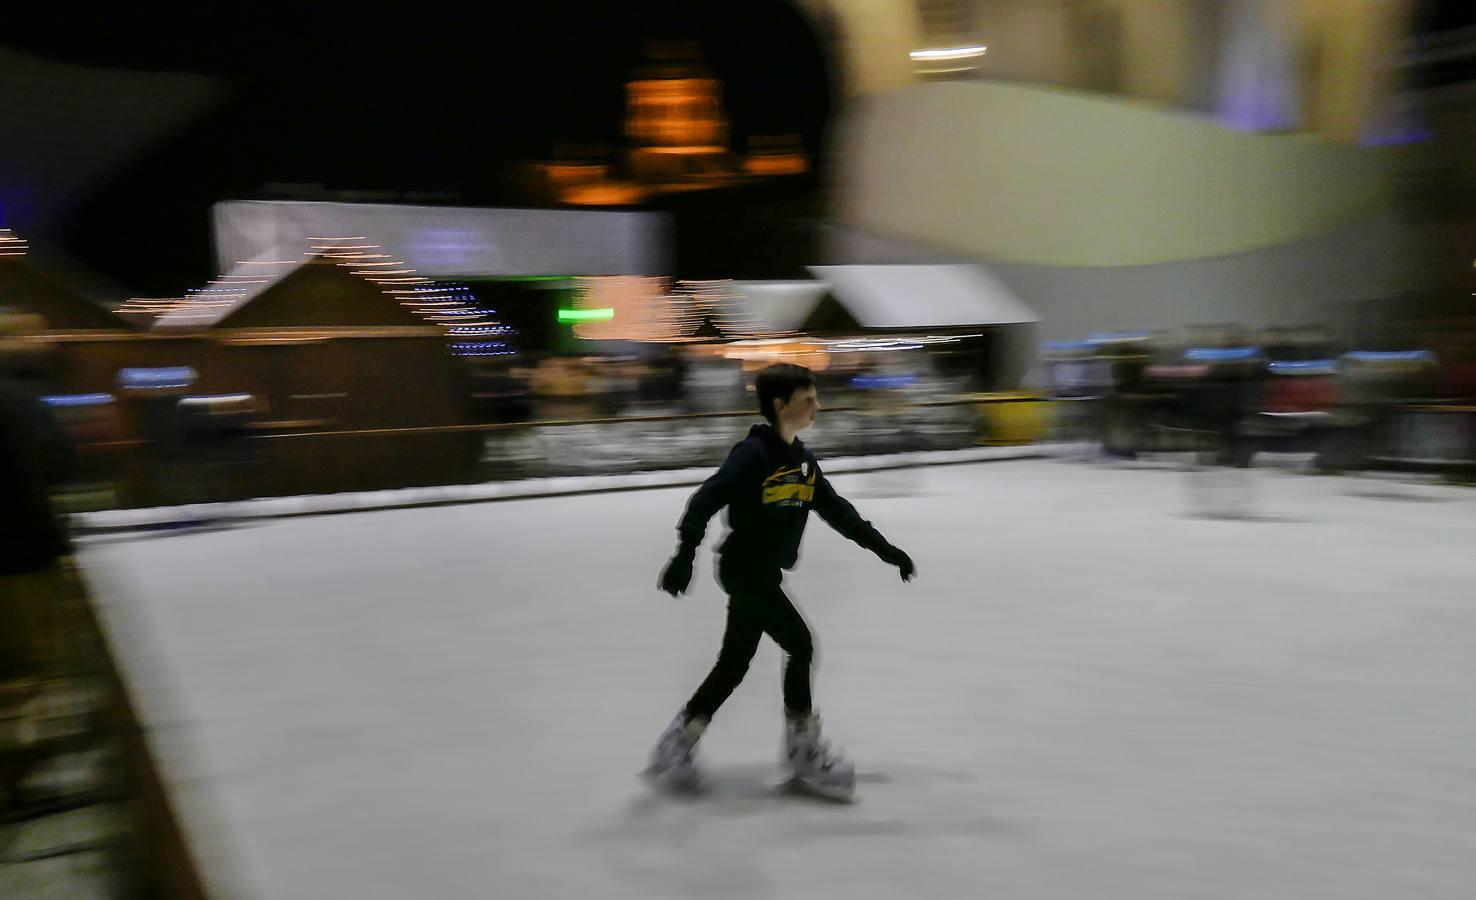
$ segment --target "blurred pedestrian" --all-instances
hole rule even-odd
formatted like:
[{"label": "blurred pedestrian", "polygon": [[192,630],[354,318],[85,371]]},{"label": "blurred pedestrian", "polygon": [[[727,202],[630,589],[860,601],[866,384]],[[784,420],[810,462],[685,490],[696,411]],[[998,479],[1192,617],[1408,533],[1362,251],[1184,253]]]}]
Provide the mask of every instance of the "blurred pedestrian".
[{"label": "blurred pedestrian", "polygon": [[68,536],[52,507],[49,490],[65,481],[73,454],[63,431],[39,396],[40,357],[33,347],[18,339],[0,339],[0,806],[8,805],[15,794],[15,785],[29,756],[23,711],[28,702],[41,693],[48,677],[55,674],[61,654],[62,636],[55,631],[69,584],[61,561],[72,551]]}]

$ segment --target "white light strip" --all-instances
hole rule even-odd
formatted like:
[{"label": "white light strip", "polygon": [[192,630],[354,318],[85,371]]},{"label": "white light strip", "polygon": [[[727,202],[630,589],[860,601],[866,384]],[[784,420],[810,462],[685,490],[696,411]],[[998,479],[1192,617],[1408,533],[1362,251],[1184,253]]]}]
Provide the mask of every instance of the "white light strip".
[{"label": "white light strip", "polygon": [[984,56],[987,52],[987,46],[971,46],[956,48],[915,50],[908,55],[914,61],[954,60],[974,58]]}]

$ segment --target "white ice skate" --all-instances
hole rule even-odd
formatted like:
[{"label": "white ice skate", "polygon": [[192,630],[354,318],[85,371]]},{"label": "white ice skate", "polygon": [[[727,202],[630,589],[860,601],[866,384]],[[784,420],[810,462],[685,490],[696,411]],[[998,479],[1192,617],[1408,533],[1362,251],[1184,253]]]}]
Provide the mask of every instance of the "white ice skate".
[{"label": "white ice skate", "polygon": [[812,712],[802,716],[786,716],[785,750],[786,762],[792,775],[790,785],[802,791],[816,794],[830,800],[849,801],[853,797],[855,786],[855,775],[853,763],[821,736],[821,722],[818,714]]},{"label": "white ice skate", "polygon": [[684,793],[699,791],[704,783],[701,771],[695,760],[695,748],[707,725],[706,719],[688,719],[683,711],[678,713],[661,736],[652,752],[649,765],[641,774],[656,787],[673,792]]}]

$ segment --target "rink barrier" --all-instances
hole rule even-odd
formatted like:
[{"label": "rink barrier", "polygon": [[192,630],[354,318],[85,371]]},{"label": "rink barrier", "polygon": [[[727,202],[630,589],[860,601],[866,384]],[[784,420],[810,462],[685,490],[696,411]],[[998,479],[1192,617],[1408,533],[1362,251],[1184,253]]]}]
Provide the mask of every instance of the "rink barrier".
[{"label": "rink barrier", "polygon": [[[750,418],[756,415],[752,410],[633,416],[623,416],[569,419],[539,419],[515,422],[299,431],[264,431],[264,427],[277,427],[284,423],[258,423],[255,427],[260,432],[246,435],[245,440],[281,440],[314,438],[468,434],[505,432],[548,427],[573,427],[597,425],[654,423],[708,419]],[[983,410],[991,405],[1020,403],[1050,405],[1064,401],[1101,399],[1097,398],[1057,398],[1013,393],[996,395],[984,394],[950,399],[911,402],[900,407],[930,408],[956,406],[973,406],[984,416]],[[129,438],[88,443],[88,449],[105,450],[137,449],[154,445],[161,442],[140,438]],[[1398,407],[1400,411],[1443,413],[1476,413],[1476,406],[1456,405],[1409,404]],[[844,405],[824,408],[822,414],[832,412],[862,413],[876,411],[871,407]]]},{"label": "rink barrier", "polygon": [[[545,427],[570,427],[615,424],[630,424],[725,418],[757,418],[754,410],[741,410],[634,416],[621,416],[567,419],[538,419],[514,422],[343,429],[269,431],[264,429],[295,423],[263,422],[251,426],[256,433],[245,435],[245,440],[271,440],[338,437],[390,436],[399,435],[441,435],[502,432]],[[903,403],[899,408],[932,408],[956,406],[980,406],[998,403],[1049,402],[1049,398],[1018,395],[986,395]],[[89,443],[88,447],[105,450],[132,449],[150,446],[161,442],[143,438],[129,438]],[[824,407],[821,414],[835,412],[860,413],[877,411],[872,407],[851,405]]]},{"label": "rink barrier", "polygon": [[[334,436],[380,436],[404,434],[445,434],[513,431],[532,428],[651,423],[706,419],[739,418],[756,418],[755,410],[742,410],[635,416],[622,416],[568,419],[543,419],[502,423],[481,423],[458,425],[336,430],[328,431],[264,433],[250,436],[257,439],[277,439]],[[1043,397],[1013,394],[985,394],[939,400],[919,401],[899,404],[899,408],[932,408],[962,406],[978,406],[998,403],[1043,402]],[[861,413],[878,411],[874,407],[854,405],[824,407],[822,414],[834,412]]]},{"label": "rink barrier", "polygon": [[1369,461],[1378,466],[1397,471],[1441,474],[1449,483],[1464,484],[1476,483],[1476,405],[1451,403],[1410,403],[1398,408],[1401,415],[1398,445],[1385,454],[1374,454]]},{"label": "rink barrier", "polygon": [[[535,419],[515,422],[473,422],[365,427],[337,427],[329,420],[278,419],[251,423],[225,438],[185,443],[152,435],[83,443],[79,455],[92,471],[87,480],[106,483],[112,490],[100,493],[98,502],[77,503],[78,511],[110,507],[150,508],[264,497],[284,497],[485,482],[485,450],[488,441],[581,429],[642,429],[756,420],[755,411],[745,409],[641,415]],[[924,412],[934,408],[973,409],[974,436],[960,435],[966,443],[980,444],[998,435],[998,428],[977,411],[983,403],[1016,404],[1025,397],[970,394],[905,403],[894,397],[896,405],[842,404],[828,411],[863,418]],[[852,447],[830,447],[827,455],[865,455],[876,451],[863,441]],[[654,459],[650,468],[667,469],[689,464],[688,460]]]},{"label": "rink barrier", "polygon": [[[598,476],[552,476],[517,480],[372,491],[271,497],[159,507],[94,511],[73,516],[77,532],[90,535],[167,530],[222,521],[305,517],[380,510],[426,508],[486,502],[551,498],[697,486],[712,474],[711,466]],[[826,472],[833,475],[870,473],[903,469],[1036,459],[1049,455],[1049,447],[982,447],[833,458],[826,462]]]},{"label": "rink barrier", "polygon": [[[141,509],[244,502],[249,498],[279,498],[403,489],[422,489],[482,483],[487,480],[470,460],[481,452],[469,442],[490,436],[555,428],[692,421],[756,418],[749,409],[657,415],[568,419],[539,419],[519,422],[324,430],[282,430],[288,422],[260,423],[258,432],[244,436],[239,446],[273,447],[261,462],[269,488],[243,493],[177,498],[154,491],[129,491],[128,475],[139,471],[154,443],[144,440],[109,441],[89,445],[85,450],[115,457],[123,479],[117,482],[113,506]],[[1062,405],[1057,399],[1023,393],[977,394],[899,404],[894,411],[912,407],[973,407],[976,427],[973,445],[1031,447],[1051,440],[1046,433]],[[366,483],[336,483],[332,476],[325,482],[322,455],[329,446],[342,446],[354,464],[360,464],[369,453],[376,461],[404,468]],[[1415,414],[1471,415],[1476,405],[1406,404],[1398,409]],[[832,407],[827,412],[888,414],[884,408],[851,404]],[[1455,470],[1470,469],[1471,459],[1430,460]],[[344,445],[333,438],[353,438],[361,442]],[[90,509],[99,510],[111,504],[95,504]],[[674,466],[654,470],[673,472]]]}]

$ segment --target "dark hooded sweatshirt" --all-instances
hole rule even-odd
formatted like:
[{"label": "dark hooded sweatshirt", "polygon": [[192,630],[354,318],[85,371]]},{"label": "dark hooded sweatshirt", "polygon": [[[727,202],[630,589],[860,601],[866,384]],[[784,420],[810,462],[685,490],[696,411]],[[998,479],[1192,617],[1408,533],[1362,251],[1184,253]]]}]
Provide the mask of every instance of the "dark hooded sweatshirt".
[{"label": "dark hooded sweatshirt", "polygon": [[721,509],[727,506],[730,533],[718,549],[722,556],[758,565],[789,569],[796,563],[801,540],[811,508],[843,536],[878,554],[890,544],[848,501],[838,495],[819,468],[814,456],[798,438],[787,445],[769,424],[754,425],[746,438],[733,447],[724,463],[693,495],[678,526],[681,545],[694,550],[701,542],[710,519]]}]

